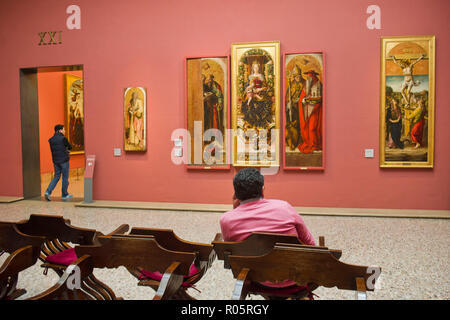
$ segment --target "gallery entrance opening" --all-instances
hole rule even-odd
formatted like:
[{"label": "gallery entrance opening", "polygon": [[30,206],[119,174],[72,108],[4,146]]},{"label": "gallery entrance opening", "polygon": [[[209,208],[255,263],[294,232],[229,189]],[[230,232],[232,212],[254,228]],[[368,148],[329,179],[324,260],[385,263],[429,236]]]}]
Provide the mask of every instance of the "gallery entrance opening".
[{"label": "gallery entrance opening", "polygon": [[[64,134],[71,146],[68,178],[69,182],[68,193],[74,196],[70,201],[81,201],[84,196],[84,170],[85,166],[84,143],[84,125],[83,66],[79,65],[71,66],[43,67],[20,69],[21,89],[22,152],[23,158],[23,178],[24,198],[45,199],[44,195],[55,173],[51,150],[48,141],[55,133],[54,129],[56,124],[63,124],[65,130]],[[60,201],[62,197],[62,176],[50,194],[50,200]]]}]

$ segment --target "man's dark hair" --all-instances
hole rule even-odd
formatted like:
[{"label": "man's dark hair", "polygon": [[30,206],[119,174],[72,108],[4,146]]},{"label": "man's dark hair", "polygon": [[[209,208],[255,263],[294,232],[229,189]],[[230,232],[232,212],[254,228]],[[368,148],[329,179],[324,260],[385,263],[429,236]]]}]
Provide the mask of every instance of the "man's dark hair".
[{"label": "man's dark hair", "polygon": [[233,184],[236,198],[242,201],[249,199],[261,197],[264,184],[264,177],[257,169],[253,168],[244,168],[236,174],[233,180]]},{"label": "man's dark hair", "polygon": [[54,131],[57,132],[58,132],[58,131],[63,129],[64,127],[65,126],[61,124],[57,124],[56,126],[55,124]]}]

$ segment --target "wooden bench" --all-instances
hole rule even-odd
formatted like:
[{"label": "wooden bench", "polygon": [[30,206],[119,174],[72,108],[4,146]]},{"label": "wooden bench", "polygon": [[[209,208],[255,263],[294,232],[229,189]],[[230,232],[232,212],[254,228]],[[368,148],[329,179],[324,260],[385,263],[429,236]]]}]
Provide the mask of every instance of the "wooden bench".
[{"label": "wooden bench", "polygon": [[[88,255],[84,255],[66,268],[63,274],[59,280],[54,286],[35,296],[26,300],[121,300],[121,298],[117,298],[112,290],[107,287],[105,288],[103,283],[99,282],[94,278],[92,277],[94,268],[93,265],[92,257]],[[73,277],[79,277],[79,288]]]},{"label": "wooden bench", "polygon": [[[195,299],[186,292],[188,288],[193,286],[201,279],[212,264],[215,259],[215,253],[211,244],[206,244],[187,241],[180,238],[174,233],[172,229],[142,228],[132,228],[129,234],[137,236],[152,236],[160,246],[168,250],[180,252],[195,253],[194,265],[197,270],[183,279],[183,284],[174,296],[177,299],[192,300]],[[138,285],[143,286],[149,286],[156,290],[160,285],[160,281],[153,279],[148,279],[142,280],[144,268],[140,267],[129,269],[130,273],[140,280]]]},{"label": "wooden bench", "polygon": [[145,235],[113,235],[111,236],[99,236],[97,240],[99,244],[93,245],[84,245],[76,246],[75,250],[78,257],[86,255],[91,256],[94,268],[116,268],[123,266],[129,270],[132,270],[139,267],[150,272],[155,272],[160,271],[164,273],[153,300],[169,299],[173,298],[180,289],[183,281],[183,277],[188,275],[191,264],[195,261],[196,255],[192,252],[179,252],[168,250],[160,246],[153,236]]},{"label": "wooden bench", "polygon": [[13,300],[26,293],[26,289],[16,289],[18,277],[20,272],[34,265],[38,259],[41,248],[45,239],[42,237],[30,236],[20,232],[14,224],[2,224],[0,227],[0,255],[6,252],[10,254],[0,267],[0,300]]},{"label": "wooden bench", "polygon": [[313,283],[319,286],[334,287],[341,289],[357,291],[357,297],[365,298],[366,291],[373,291],[373,286],[367,287],[368,279],[371,275],[368,271],[368,267],[348,264],[339,261],[331,251],[320,248],[309,248],[293,245],[278,244],[268,253],[261,256],[246,256],[230,255],[229,260],[233,275],[237,279],[232,297],[232,299],[245,299],[248,293],[254,292],[255,288],[254,284],[269,281],[275,283],[287,280],[295,281],[299,285],[309,283]]},{"label": "wooden bench", "polygon": [[[244,256],[261,256],[268,253],[278,244],[290,245],[301,248],[316,248],[322,250],[329,251],[338,260],[343,253],[339,250],[333,250],[325,247],[325,240],[323,236],[319,236],[319,246],[303,245],[296,235],[289,235],[272,233],[256,232],[251,234],[248,238],[242,241],[223,241],[221,233],[218,233],[212,243],[218,259],[224,261],[224,268],[231,269],[229,258],[231,255]],[[299,287],[283,288],[267,288],[260,285],[254,285],[250,293],[260,295],[267,299],[276,299],[283,298],[302,299],[308,295],[311,296],[311,292],[318,287],[316,283],[308,283],[308,287],[303,290]]]},{"label": "wooden bench", "polygon": [[[44,274],[46,274],[49,268],[55,271],[61,277],[67,265],[52,263],[48,262],[46,258],[74,248],[68,243],[84,245],[95,244],[97,236],[104,235],[101,232],[91,229],[82,228],[71,225],[70,220],[58,215],[49,215],[31,214],[28,220],[23,220],[16,223],[4,222],[0,222],[0,224],[12,224],[16,225],[17,229],[24,234],[45,237],[45,242],[42,248],[39,258],[43,262]],[[127,232],[130,227],[125,224],[119,227],[111,233],[117,234]]]}]

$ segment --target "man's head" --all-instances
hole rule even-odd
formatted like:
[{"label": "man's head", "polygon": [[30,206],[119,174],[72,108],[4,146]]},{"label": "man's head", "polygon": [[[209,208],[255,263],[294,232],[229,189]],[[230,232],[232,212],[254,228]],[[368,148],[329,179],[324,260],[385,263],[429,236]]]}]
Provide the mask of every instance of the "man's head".
[{"label": "man's head", "polygon": [[233,184],[235,192],[235,197],[241,201],[249,199],[261,197],[263,195],[264,177],[257,169],[253,168],[244,168],[236,174],[233,180]]},{"label": "man's head", "polygon": [[55,125],[54,129],[55,133],[58,132],[60,132],[64,134],[64,125],[60,124],[56,124],[58,125]]}]

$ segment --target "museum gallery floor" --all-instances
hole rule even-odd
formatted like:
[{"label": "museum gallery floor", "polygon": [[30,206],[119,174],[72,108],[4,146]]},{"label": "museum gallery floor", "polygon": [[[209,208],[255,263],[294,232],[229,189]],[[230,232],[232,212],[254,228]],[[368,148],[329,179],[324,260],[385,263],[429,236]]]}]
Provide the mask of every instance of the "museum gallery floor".
[{"label": "museum gallery floor", "polygon": [[[389,299],[450,299],[450,282],[447,273],[450,268],[448,256],[448,236],[450,232],[449,219],[390,218],[309,216],[303,217],[317,242],[319,236],[324,236],[327,246],[342,250],[341,261],[353,264],[381,266],[383,271],[373,292],[368,293],[368,300]],[[93,228],[106,233],[125,223],[131,227],[170,228],[183,239],[197,242],[210,243],[220,229],[219,224],[220,212],[167,211],[91,208],[74,207],[74,203],[52,202],[28,200],[5,204],[0,204],[1,221],[16,221],[29,218],[30,213],[61,215],[70,220],[73,225],[86,228]],[[188,289],[189,294],[199,299],[230,299],[235,283],[231,271],[223,268],[223,261],[215,260],[212,266],[198,283],[195,289]],[[152,299],[155,293],[150,287],[138,287],[136,279],[124,268],[114,269],[94,269],[95,276],[112,288],[117,295],[126,299]],[[59,279],[52,270],[45,277],[39,263],[19,274],[18,288],[27,288],[27,293],[19,299],[25,299],[41,292],[56,283]],[[318,288],[315,292],[318,300],[327,300],[331,299],[346,300],[354,299],[354,292],[327,288]],[[3,254],[0,258],[1,265],[9,254]],[[251,296],[252,299],[260,299],[260,296]]]}]

